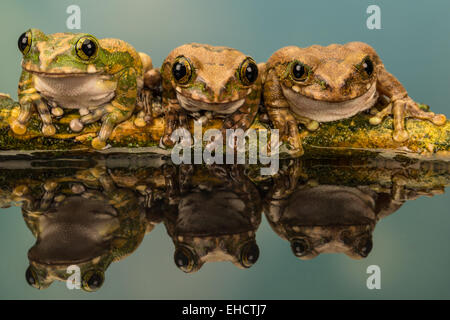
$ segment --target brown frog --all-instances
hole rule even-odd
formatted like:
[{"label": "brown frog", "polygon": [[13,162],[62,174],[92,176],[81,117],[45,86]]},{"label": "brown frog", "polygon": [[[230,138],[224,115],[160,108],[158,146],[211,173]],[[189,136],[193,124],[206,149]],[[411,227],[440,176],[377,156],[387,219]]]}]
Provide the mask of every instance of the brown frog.
[{"label": "brown frog", "polygon": [[255,235],[261,221],[262,204],[259,193],[255,186],[245,175],[242,166],[224,166],[214,165],[206,167],[185,165],[178,168],[171,168],[173,181],[170,185],[168,206],[164,213],[164,224],[175,245],[174,260],[176,266],[184,272],[189,273],[197,272],[205,263],[221,261],[230,261],[239,268],[250,268],[257,262],[259,255],[259,248],[256,242]]},{"label": "brown frog", "polygon": [[393,139],[398,142],[405,142],[408,138],[408,133],[405,129],[405,118],[410,117],[430,121],[437,125],[443,125],[446,121],[446,116],[424,111],[408,96],[407,92],[400,82],[391,74],[387,72],[381,60],[373,48],[367,44],[360,42],[351,42],[343,45],[333,44],[325,47],[316,45],[305,48],[293,46],[285,47],[275,52],[268,61],[266,67],[266,76],[264,86],[264,103],[273,125],[280,130],[280,136],[291,153],[303,153],[297,124],[304,124],[308,130],[313,131],[319,127],[319,123],[339,120],[351,117],[374,106],[381,97],[387,98],[388,103],[382,110],[378,110],[370,119],[371,125],[378,125],[388,115],[393,115],[394,119]]},{"label": "brown frog", "polygon": [[232,48],[193,43],[180,46],[172,51],[164,61],[161,70],[163,85],[163,105],[166,123],[162,144],[166,146],[172,146],[175,142],[170,139],[172,132],[178,128],[189,128],[188,118],[191,117],[205,124],[209,119],[222,118],[223,124],[222,129],[240,129],[247,130],[255,119],[259,105],[262,82],[258,74],[258,67],[252,58]]}]

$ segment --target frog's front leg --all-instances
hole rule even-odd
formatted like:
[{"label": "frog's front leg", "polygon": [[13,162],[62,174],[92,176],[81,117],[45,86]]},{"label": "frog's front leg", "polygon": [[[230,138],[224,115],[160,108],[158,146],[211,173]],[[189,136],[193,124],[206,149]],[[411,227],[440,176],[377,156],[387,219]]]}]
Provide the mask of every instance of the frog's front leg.
[{"label": "frog's front leg", "polygon": [[391,99],[390,100],[389,104],[382,110],[374,115],[370,120],[371,125],[377,125],[388,115],[392,114],[394,118],[394,126],[393,139],[398,142],[405,142],[409,137],[408,133],[405,129],[405,118],[410,117],[430,121],[436,125],[444,125],[446,121],[445,115],[441,114],[436,114],[432,112],[423,111],[416,102],[411,99],[402,85],[393,75],[386,71],[383,65],[380,65],[378,70],[377,91]]},{"label": "frog's front leg", "polygon": [[114,128],[120,123],[128,119],[132,114],[136,105],[137,99],[137,80],[136,71],[130,68],[123,71],[119,76],[118,83],[114,99],[110,102],[91,111],[90,113],[79,118],[71,121],[70,126],[73,131],[78,132],[83,129],[84,125],[92,123],[102,119],[102,125],[98,135],[92,142],[92,146],[96,149],[103,149]]},{"label": "frog's front leg", "polygon": [[303,149],[299,133],[297,121],[291,112],[289,103],[285,98],[282,92],[281,85],[275,72],[273,69],[268,71],[264,87],[264,102],[270,119],[274,127],[279,130],[279,135],[282,141],[286,143],[289,150],[288,152],[297,155],[303,155]]},{"label": "frog's front leg", "polygon": [[43,123],[42,132],[45,136],[51,136],[55,134],[56,130],[52,122],[51,114],[47,105],[42,99],[34,86],[33,76],[30,72],[23,71],[20,79],[18,92],[20,107],[19,117],[12,122],[11,127],[13,132],[19,135],[25,134],[27,129],[27,125],[34,107],[37,109]]},{"label": "frog's front leg", "polygon": [[230,129],[241,129],[245,131],[251,126],[256,116],[257,112],[259,106],[257,101],[249,101],[248,104],[246,100],[246,103],[232,114],[224,120],[223,127],[223,131]]},{"label": "frog's front leg", "polygon": [[168,147],[172,147],[176,142],[171,139],[171,135],[176,129],[183,128],[187,130],[189,128],[187,120],[187,116],[185,110],[181,107],[176,99],[171,99],[167,98],[163,98],[163,102],[165,115],[165,122],[164,133],[161,141],[163,145]]}]

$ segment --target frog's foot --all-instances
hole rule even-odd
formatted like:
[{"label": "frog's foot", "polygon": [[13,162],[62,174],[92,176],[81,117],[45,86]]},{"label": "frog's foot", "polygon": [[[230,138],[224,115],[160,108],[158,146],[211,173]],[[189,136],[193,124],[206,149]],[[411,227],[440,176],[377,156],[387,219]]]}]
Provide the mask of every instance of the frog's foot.
[{"label": "frog's foot", "polygon": [[41,100],[40,99],[35,102],[36,106],[37,109],[43,123],[42,132],[44,136],[52,136],[56,133],[56,129],[52,123],[51,113],[50,112],[47,104]]},{"label": "frog's foot", "polygon": [[106,116],[102,122],[102,125],[98,135],[98,137],[94,138],[92,142],[92,147],[95,149],[103,149],[106,147],[106,143],[118,122],[117,117],[115,114],[111,113]]},{"label": "frog's foot", "polygon": [[20,111],[18,116],[10,125],[11,129],[14,133],[18,135],[22,135],[26,133],[27,129],[27,124],[31,116],[32,102],[25,101],[25,102],[20,103]]},{"label": "frog's foot", "polygon": [[307,130],[312,132],[317,130],[319,127],[319,122],[316,121],[311,119],[297,116],[295,117],[297,121],[305,126]]},{"label": "frog's foot", "polygon": [[405,128],[405,118],[409,117],[418,119],[431,121],[434,125],[443,125],[446,123],[446,119],[445,115],[424,111],[410,98],[406,97],[393,101],[369,120],[370,124],[375,125],[380,124],[385,117],[392,114],[394,118],[394,128],[393,137],[394,141],[401,142],[408,141],[409,135]]},{"label": "frog's foot", "polygon": [[138,127],[143,127],[145,126],[152,121],[153,117],[152,107],[153,97],[151,90],[144,88],[140,93],[138,97],[137,104],[139,112],[137,115],[136,119],[134,121],[134,125]]},{"label": "frog's foot", "polygon": [[302,156],[304,153],[304,151],[302,147],[299,148],[293,147],[294,146],[290,143],[283,143],[279,148],[279,154],[286,154],[290,157],[294,157],[294,158]]},{"label": "frog's foot", "polygon": [[56,117],[62,117],[64,114],[64,112],[62,108],[58,107],[52,107],[51,110],[51,114]]},{"label": "frog's foot", "polygon": [[23,135],[25,134],[27,130],[27,126],[26,125],[22,123],[17,120],[14,120],[11,124],[10,126],[12,131],[16,134],[19,135]]},{"label": "frog's foot", "polygon": [[84,126],[82,122],[81,122],[79,118],[78,118],[71,120],[71,121],[69,125],[70,129],[75,132],[81,132],[83,130]]},{"label": "frog's foot", "polygon": [[135,126],[139,128],[145,127],[147,124],[147,123],[151,122],[151,116],[146,115],[145,112],[141,111],[137,114],[137,115],[133,123],[134,123]]}]

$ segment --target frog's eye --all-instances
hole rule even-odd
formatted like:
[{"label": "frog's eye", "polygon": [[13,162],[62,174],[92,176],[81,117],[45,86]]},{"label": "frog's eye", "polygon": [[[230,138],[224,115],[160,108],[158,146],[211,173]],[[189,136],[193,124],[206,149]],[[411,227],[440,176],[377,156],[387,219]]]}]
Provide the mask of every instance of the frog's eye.
[{"label": "frog's eye", "polygon": [[194,271],[195,263],[196,260],[195,255],[189,248],[183,246],[178,248],[177,248],[174,254],[174,261],[177,267],[183,271],[183,272],[190,273]]},{"label": "frog's eye", "polygon": [[306,255],[309,251],[309,246],[308,242],[304,239],[293,239],[291,242],[291,248],[294,255],[298,257],[302,257]]},{"label": "frog's eye", "polygon": [[374,70],[374,66],[373,63],[369,57],[366,57],[362,62],[361,66],[368,76],[371,76]]},{"label": "frog's eye", "polygon": [[259,248],[256,242],[252,241],[247,243],[243,246],[241,250],[240,261],[241,265],[246,268],[249,268],[254,265],[257,261],[259,257]]},{"label": "frog's eye", "polygon": [[24,55],[28,53],[31,47],[32,39],[31,33],[29,32],[25,32],[19,37],[18,41],[18,45],[19,49]]},{"label": "frog's eye", "polygon": [[93,292],[97,290],[103,285],[104,279],[104,274],[102,271],[98,270],[91,270],[87,272],[86,272],[82,280],[82,288],[86,291]]},{"label": "frog's eye", "polygon": [[248,59],[244,60],[239,69],[239,75],[241,82],[245,85],[250,85],[254,83],[257,80],[258,76],[258,68],[254,60],[250,58],[246,58]]},{"label": "frog's eye", "polygon": [[178,57],[175,61],[172,67],[172,74],[177,83],[182,84],[187,84],[191,78],[192,72],[192,70],[191,65],[187,59],[183,57]]},{"label": "frog's eye", "polygon": [[373,247],[373,243],[371,238],[366,238],[359,243],[357,249],[356,247],[356,252],[362,257],[367,257],[371,251]]},{"label": "frog's eye", "polygon": [[291,72],[292,76],[295,81],[304,81],[307,79],[308,75],[309,72],[307,67],[303,64],[299,62],[294,62],[292,65]]},{"label": "frog's eye", "polygon": [[97,55],[99,46],[97,40],[91,36],[87,36],[80,38],[77,42],[75,48],[77,56],[83,60],[89,60],[94,59]]},{"label": "frog's eye", "polygon": [[26,271],[25,276],[27,283],[31,286],[38,289],[40,288],[39,281],[36,273],[32,267],[30,266],[29,266]]}]

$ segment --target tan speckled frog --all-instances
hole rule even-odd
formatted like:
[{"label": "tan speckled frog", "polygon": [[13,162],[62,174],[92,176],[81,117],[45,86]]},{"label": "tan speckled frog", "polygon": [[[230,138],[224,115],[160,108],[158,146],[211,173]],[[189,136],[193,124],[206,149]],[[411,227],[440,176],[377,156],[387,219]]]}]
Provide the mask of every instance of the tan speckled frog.
[{"label": "tan speckled frog", "polygon": [[299,137],[298,124],[304,124],[308,130],[316,130],[321,122],[335,121],[351,117],[374,106],[380,96],[388,97],[389,102],[385,108],[375,114],[370,120],[371,125],[377,125],[388,115],[392,114],[394,118],[394,126],[393,139],[399,143],[408,140],[408,134],[405,128],[405,118],[409,117],[431,121],[437,125],[443,125],[447,119],[444,115],[423,111],[408,95],[406,90],[396,78],[386,70],[378,55],[372,47],[362,42],[351,42],[343,45],[335,44],[324,47],[316,45],[306,48],[291,46],[280,49],[271,56],[266,66],[266,77],[264,87],[264,103],[273,125],[280,130],[280,135],[291,153],[302,153],[302,145]]},{"label": "tan speckled frog", "polygon": [[248,129],[255,118],[258,110],[261,90],[261,81],[258,75],[258,67],[253,59],[236,50],[231,48],[192,43],[180,46],[172,51],[165,60],[161,69],[163,84],[163,107],[165,112],[166,126],[162,143],[168,147],[176,143],[169,138],[176,128],[188,128],[188,115],[204,123],[213,118],[224,118],[223,129]]}]

